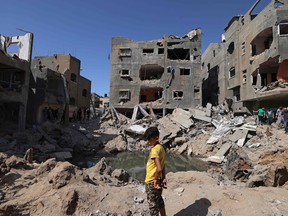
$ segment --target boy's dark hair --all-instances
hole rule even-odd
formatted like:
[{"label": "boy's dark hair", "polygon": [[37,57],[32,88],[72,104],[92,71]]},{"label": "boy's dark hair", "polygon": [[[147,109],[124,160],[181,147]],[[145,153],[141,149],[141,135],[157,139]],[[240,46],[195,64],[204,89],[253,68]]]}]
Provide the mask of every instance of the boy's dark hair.
[{"label": "boy's dark hair", "polygon": [[144,140],[147,140],[154,137],[159,137],[160,132],[159,131],[157,127],[151,127],[149,128],[145,131],[145,132],[143,136]]}]

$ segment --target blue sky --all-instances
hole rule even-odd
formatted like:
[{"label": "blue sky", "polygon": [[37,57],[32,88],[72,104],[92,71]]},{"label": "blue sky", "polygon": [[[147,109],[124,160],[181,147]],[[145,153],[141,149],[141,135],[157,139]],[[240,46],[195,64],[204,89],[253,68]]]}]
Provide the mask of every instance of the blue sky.
[{"label": "blue sky", "polygon": [[[210,42],[220,42],[223,31],[229,21],[233,16],[243,14],[254,4],[256,0],[221,0],[217,1],[175,0],[146,0],[144,1],[134,0],[34,0],[10,0],[1,2],[0,34],[7,36],[20,35],[25,34],[17,29],[22,29],[34,33],[34,39],[33,56],[41,55],[66,54],[70,54],[81,60],[81,75],[92,81],[92,92],[96,92],[100,95],[109,94],[110,76],[110,63],[108,56],[111,50],[111,41],[112,37],[119,36],[126,37],[136,41],[141,41],[159,39],[166,35],[173,35],[182,36],[195,28],[201,27],[203,33],[202,38],[202,51],[204,52]],[[269,0],[262,1],[265,5]]]}]

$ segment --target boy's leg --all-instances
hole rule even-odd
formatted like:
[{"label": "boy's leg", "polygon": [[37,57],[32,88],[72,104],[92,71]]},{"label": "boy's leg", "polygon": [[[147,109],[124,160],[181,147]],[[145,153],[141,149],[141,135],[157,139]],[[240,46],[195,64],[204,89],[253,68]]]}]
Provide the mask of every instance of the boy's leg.
[{"label": "boy's leg", "polygon": [[[165,216],[166,215],[165,210],[164,202],[162,198],[162,190],[155,189],[153,183],[149,183],[151,184],[146,184],[146,188],[147,198],[148,203],[151,216],[158,216],[160,211],[161,215],[161,216]],[[164,215],[162,215],[162,213],[164,208]]]},{"label": "boy's leg", "polygon": [[160,215],[162,216],[166,216],[166,212],[165,208],[166,207],[160,209]]}]

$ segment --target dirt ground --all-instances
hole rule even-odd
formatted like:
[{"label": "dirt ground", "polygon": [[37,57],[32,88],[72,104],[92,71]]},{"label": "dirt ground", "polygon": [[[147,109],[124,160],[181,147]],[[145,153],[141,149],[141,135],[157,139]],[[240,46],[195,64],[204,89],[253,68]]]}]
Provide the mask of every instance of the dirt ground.
[{"label": "dirt ground", "polygon": [[[5,199],[1,201],[0,208],[0,215],[81,215],[85,216],[92,215],[119,215],[149,215],[145,192],[143,193],[144,186],[135,182],[127,183],[123,185],[116,185],[108,181],[106,182],[100,179],[98,173],[91,181],[85,180],[85,175],[82,171],[75,168],[65,162],[58,163],[55,168],[47,173],[47,167],[41,170],[38,164],[34,169],[22,170],[24,169],[14,169],[9,172],[2,181],[1,191],[5,193]],[[275,215],[288,215],[288,186],[280,188],[272,187],[266,187],[248,188],[243,185],[229,184],[220,184],[206,173],[193,171],[185,172],[167,173],[168,184],[168,188],[163,191],[163,195],[166,205],[167,215],[187,216],[200,215],[240,215],[266,216]],[[67,173],[63,174],[67,170],[74,174],[69,177]],[[61,186],[61,180],[64,186]]]}]

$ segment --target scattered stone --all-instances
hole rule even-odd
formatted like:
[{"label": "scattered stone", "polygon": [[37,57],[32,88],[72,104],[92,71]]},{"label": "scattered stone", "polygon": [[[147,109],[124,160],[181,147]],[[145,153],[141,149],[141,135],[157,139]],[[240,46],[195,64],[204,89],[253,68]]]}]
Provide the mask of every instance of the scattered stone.
[{"label": "scattered stone", "polygon": [[134,202],[137,203],[143,203],[144,201],[144,199],[140,197],[134,197]]}]

